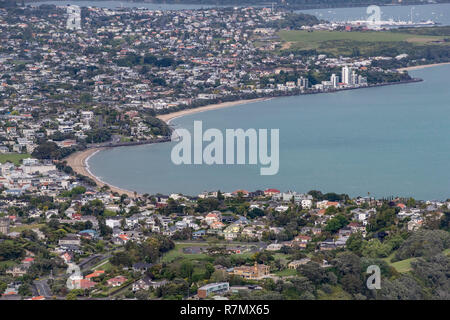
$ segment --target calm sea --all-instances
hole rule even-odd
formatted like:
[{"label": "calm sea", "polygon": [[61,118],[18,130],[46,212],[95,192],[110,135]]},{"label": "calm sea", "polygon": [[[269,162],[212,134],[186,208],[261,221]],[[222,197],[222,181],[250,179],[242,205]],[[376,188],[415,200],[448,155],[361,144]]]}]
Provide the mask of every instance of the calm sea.
[{"label": "calm sea", "polygon": [[106,182],[126,189],[148,194],[178,192],[194,196],[205,190],[233,191],[237,189],[254,190],[268,188],[306,192],[313,189],[329,192],[347,193],[352,196],[372,194],[377,197],[400,196],[412,196],[418,199],[450,199],[450,92],[448,88],[449,65],[410,72],[415,76],[423,78],[424,82],[346,91],[334,93],[277,98],[271,100],[200,113],[173,120],[173,126],[192,129],[194,120],[202,120],[204,128],[232,129],[241,128],[280,128],[280,168],[278,174],[273,176],[261,176],[257,165],[237,166],[173,165],[169,156],[174,143],[115,148],[99,152],[89,159],[90,170]]}]

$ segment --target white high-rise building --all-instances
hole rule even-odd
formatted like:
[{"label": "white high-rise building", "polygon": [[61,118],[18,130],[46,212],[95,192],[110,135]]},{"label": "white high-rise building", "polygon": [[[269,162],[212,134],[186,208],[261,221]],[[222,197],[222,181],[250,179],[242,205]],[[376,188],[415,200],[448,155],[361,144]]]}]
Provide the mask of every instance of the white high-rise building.
[{"label": "white high-rise building", "polygon": [[350,84],[351,80],[351,68],[347,67],[349,66],[344,66],[342,69],[342,74],[341,79],[342,77],[342,83],[346,84]]},{"label": "white high-rise building", "polygon": [[332,74],[330,80],[332,84],[333,88],[339,87],[338,86],[339,78],[336,74]]},{"label": "white high-rise building", "polygon": [[351,85],[355,85],[358,84],[358,76],[355,71],[352,71],[351,80]]}]

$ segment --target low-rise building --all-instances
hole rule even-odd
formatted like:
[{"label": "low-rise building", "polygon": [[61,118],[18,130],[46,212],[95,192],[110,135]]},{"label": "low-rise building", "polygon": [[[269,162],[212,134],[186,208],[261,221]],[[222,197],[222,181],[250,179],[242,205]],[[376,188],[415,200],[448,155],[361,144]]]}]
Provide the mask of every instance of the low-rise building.
[{"label": "low-rise building", "polygon": [[214,283],[208,284],[199,288],[197,292],[198,297],[202,299],[206,298],[211,294],[220,294],[225,293],[229,291],[229,283],[227,282],[223,282],[219,283]]},{"label": "low-rise building", "polygon": [[270,271],[270,267],[263,264],[258,264],[255,262],[254,266],[245,266],[235,267],[233,270],[233,274],[236,275],[241,276],[245,279],[253,280],[257,280],[269,275]]}]

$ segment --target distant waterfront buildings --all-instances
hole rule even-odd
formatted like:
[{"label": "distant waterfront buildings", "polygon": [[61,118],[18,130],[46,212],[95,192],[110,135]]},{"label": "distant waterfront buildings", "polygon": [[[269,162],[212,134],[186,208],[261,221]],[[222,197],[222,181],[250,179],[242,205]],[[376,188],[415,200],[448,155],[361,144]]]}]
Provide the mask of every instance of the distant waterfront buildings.
[{"label": "distant waterfront buildings", "polygon": [[[367,78],[357,74],[355,70],[351,67],[347,66],[343,66],[342,69],[341,74],[342,72],[342,77],[341,81],[344,85],[349,86],[367,85]],[[333,83],[333,74],[331,80]]]}]

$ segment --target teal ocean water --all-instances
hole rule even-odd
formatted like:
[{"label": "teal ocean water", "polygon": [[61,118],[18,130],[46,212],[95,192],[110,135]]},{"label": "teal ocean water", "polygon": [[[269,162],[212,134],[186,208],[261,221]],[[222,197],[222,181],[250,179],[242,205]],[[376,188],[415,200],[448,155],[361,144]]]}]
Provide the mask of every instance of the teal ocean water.
[{"label": "teal ocean water", "polygon": [[450,65],[413,71],[412,75],[423,78],[424,82],[345,91],[334,93],[277,98],[265,101],[195,114],[175,119],[172,125],[192,130],[194,120],[202,120],[204,128],[232,129],[241,128],[280,128],[280,166],[278,174],[273,176],[260,176],[258,165],[173,165],[169,156],[174,143],[115,148],[99,152],[90,158],[89,165],[92,172],[106,182],[130,190],[148,194],[181,192],[192,196],[206,190],[233,191],[237,189],[254,190],[268,188],[306,192],[313,189],[329,192],[347,193],[352,196],[372,194],[377,197],[400,196],[412,196],[418,199],[450,199],[450,93],[448,80],[450,72]]}]

